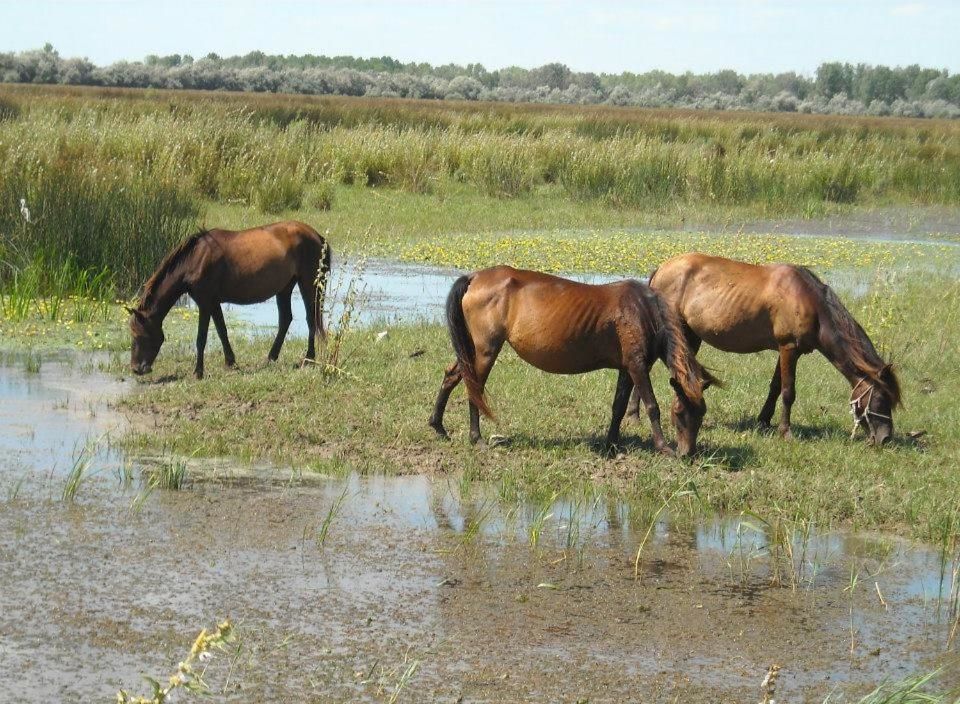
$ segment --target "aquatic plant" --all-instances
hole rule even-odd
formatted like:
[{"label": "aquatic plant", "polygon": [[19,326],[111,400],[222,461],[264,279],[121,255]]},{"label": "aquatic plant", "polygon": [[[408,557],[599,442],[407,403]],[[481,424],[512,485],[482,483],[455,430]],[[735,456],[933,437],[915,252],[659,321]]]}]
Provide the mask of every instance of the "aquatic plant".
[{"label": "aquatic plant", "polygon": [[97,443],[87,443],[80,451],[75,454],[71,467],[67,474],[61,496],[62,501],[73,502],[83,484],[92,474],[90,469],[94,459]]},{"label": "aquatic plant", "polygon": [[228,646],[236,642],[236,635],[229,619],[219,623],[213,631],[201,630],[194,642],[186,658],[178,664],[176,672],[169,677],[165,683],[148,676],[144,676],[152,691],[149,696],[130,695],[126,690],[121,689],[117,694],[116,700],[117,704],[163,704],[174,697],[175,690],[181,689],[192,694],[208,694],[210,689],[204,678],[207,668],[207,663],[213,658],[217,651],[226,651]]},{"label": "aquatic plant", "polygon": [[315,538],[317,546],[323,548],[334,520],[340,513],[346,500],[349,486],[345,486],[340,495],[333,501],[326,514],[318,530]]}]

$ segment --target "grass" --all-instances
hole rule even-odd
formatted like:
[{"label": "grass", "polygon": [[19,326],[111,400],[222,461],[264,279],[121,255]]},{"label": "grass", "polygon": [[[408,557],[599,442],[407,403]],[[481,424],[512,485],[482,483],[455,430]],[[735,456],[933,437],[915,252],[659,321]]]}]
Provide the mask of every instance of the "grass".
[{"label": "grass", "polygon": [[[870,693],[857,700],[855,704],[956,704],[960,699],[954,695],[932,693],[928,690],[930,684],[940,672],[933,672],[919,675],[900,681],[883,683]],[[829,704],[844,701],[833,697],[828,697],[823,704]]]},{"label": "grass", "polygon": [[63,502],[73,502],[86,480],[90,478],[94,472],[90,470],[94,460],[95,445],[87,445],[76,453],[71,468],[67,474],[61,496]]},{"label": "grass", "polygon": [[[885,206],[960,206],[960,125],[947,122],[540,106],[489,106],[427,102],[0,86],[11,116],[0,123],[0,287],[4,309],[0,324],[5,346],[125,350],[129,343],[124,313],[111,301],[132,294],[171,244],[199,225],[240,228],[275,218],[298,217],[329,233],[336,255],[359,253],[469,268],[503,262],[555,271],[645,274],[666,257],[693,248],[755,261],[786,260],[826,269],[866,272],[911,262],[913,272],[954,267],[955,247],[940,245],[872,244],[850,239],[676,233],[692,222],[715,222],[733,230],[746,219],[842,215]],[[568,379],[540,374],[505,352],[490,382],[508,444],[480,454],[465,446],[465,406],[459,393],[448,413],[455,443],[437,444],[424,424],[443,367],[451,358],[445,331],[436,325],[391,329],[387,342],[373,345],[371,331],[345,329],[343,374],[295,368],[289,353],[273,368],[256,364],[266,343],[238,342],[242,372],[212,371],[202,385],[180,378],[193,354],[193,313],[177,309],[166,327],[168,339],[154,375],[128,403],[161,418],[158,431],[134,437],[132,443],[295,464],[423,472],[433,461],[500,484],[502,492],[548,497],[558,489],[595,481],[646,502],[649,516],[675,492],[685,490],[692,468],[649,455],[642,425],[622,464],[603,461],[594,450],[609,409],[614,377],[601,373]],[[928,274],[904,285],[857,273],[856,281],[873,285],[854,305],[860,320],[903,368],[908,406],[897,418],[898,430],[926,431],[926,436],[879,452],[849,441],[845,383],[820,357],[801,362],[797,444],[758,434],[748,424],[767,390],[770,356],[726,357],[707,350],[703,358],[728,381],[728,390],[711,392],[704,449],[693,479],[704,511],[752,511],[773,525],[777,519],[891,528],[940,541],[957,533],[955,464],[958,458],[958,417],[946,390],[956,382],[957,284]],[[670,399],[662,371],[656,382],[662,406]],[[20,216],[19,198],[27,198],[33,221]],[[152,382],[172,373],[172,383]]]},{"label": "grass", "polygon": [[[823,117],[629,110],[605,108],[445,104],[347,99],[2,86],[0,99],[13,107],[0,126],[0,291],[12,301],[48,296],[57,286],[50,273],[70,263],[70,280],[103,277],[112,295],[131,296],[171,245],[200,224],[247,226],[273,217],[297,215],[333,232],[339,250],[371,240],[387,251],[429,236],[525,229],[628,226],[653,220],[679,222],[686,217],[809,216],[846,208],[893,204],[960,206],[960,128],[954,122],[827,118]],[[31,220],[21,214],[20,199],[26,199]]]},{"label": "grass", "polygon": [[332,503],[318,529],[315,538],[318,547],[323,548],[334,520],[339,514],[347,497],[348,487],[345,486],[343,491]]},{"label": "grass", "polygon": [[[691,466],[651,454],[647,424],[626,426],[626,458],[608,461],[598,454],[615,381],[612,371],[564,378],[536,371],[505,349],[488,386],[500,424],[484,424],[485,432],[506,434],[506,444],[480,452],[466,444],[466,405],[460,390],[453,397],[446,422],[454,442],[439,442],[425,424],[444,368],[452,357],[444,328],[428,325],[391,328],[386,342],[374,343],[375,331],[351,331],[349,374],[327,378],[317,369],[298,369],[289,352],[274,367],[248,362],[242,372],[215,369],[199,384],[191,379],[189,342],[177,353],[162,353],[154,375],[177,378],[169,383],[147,383],[123,402],[129,414],[146,413],[151,432],[127,438],[130,445],[168,446],[177,451],[270,460],[298,466],[325,468],[334,460],[348,469],[400,472],[434,471],[436,467],[461,469],[466,477],[494,482],[505,496],[548,497],[559,488],[594,483],[650,507],[650,514],[693,479],[699,499],[673,508],[697,512],[750,512],[772,525],[778,520],[825,529],[835,526],[893,530],[937,543],[950,540],[960,523],[955,498],[960,490],[960,417],[952,395],[960,362],[954,340],[960,331],[960,284],[926,274],[901,284],[882,300],[868,292],[850,304],[881,347],[897,360],[907,393],[906,407],[897,413],[898,442],[882,451],[849,439],[848,386],[821,356],[804,357],[798,372],[798,399],[794,412],[796,443],[758,432],[751,425],[767,389],[773,355],[732,356],[705,348],[703,358],[727,383],[727,390],[710,390],[700,458]],[[241,343],[238,359],[263,358],[268,341]],[[661,368],[655,373],[657,395],[664,408],[671,397]],[[914,440],[907,433],[926,432]]]}]

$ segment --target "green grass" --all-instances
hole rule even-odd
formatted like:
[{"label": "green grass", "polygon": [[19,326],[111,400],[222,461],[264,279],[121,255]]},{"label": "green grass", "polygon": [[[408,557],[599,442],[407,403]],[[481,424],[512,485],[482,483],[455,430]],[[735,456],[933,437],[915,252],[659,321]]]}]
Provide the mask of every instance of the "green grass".
[{"label": "green grass", "polygon": [[[167,446],[179,452],[273,460],[285,465],[379,472],[463,471],[468,479],[481,478],[496,483],[505,494],[535,497],[594,481],[655,508],[692,480],[701,500],[680,504],[718,512],[751,511],[770,520],[780,515],[812,521],[823,527],[835,525],[891,529],[941,543],[954,537],[960,522],[956,498],[960,493],[960,412],[954,402],[960,358],[953,341],[960,332],[960,283],[924,276],[903,285],[889,299],[872,293],[850,304],[854,312],[901,369],[907,406],[896,414],[898,442],[881,450],[849,439],[848,386],[821,356],[804,357],[799,368],[794,443],[753,430],[752,421],[765,395],[774,359],[772,355],[735,356],[704,349],[703,359],[728,385],[708,392],[709,411],[701,437],[702,455],[692,466],[651,454],[647,421],[626,427],[627,453],[623,460],[605,460],[598,452],[607,421],[616,376],[611,371],[564,378],[536,371],[505,349],[492,374],[489,390],[500,423],[485,423],[484,432],[507,435],[508,444],[481,452],[466,444],[467,416],[462,390],[455,393],[446,417],[453,443],[437,441],[426,423],[443,370],[452,357],[445,330],[438,326],[397,327],[384,342],[374,342],[374,330],[350,333],[342,365],[348,374],[332,379],[313,369],[298,370],[290,348],[274,367],[255,361],[265,357],[268,341],[240,345],[241,372],[224,370],[211,363],[210,376],[198,384],[189,377],[192,364],[188,340],[179,354],[163,351],[153,374],[178,377],[170,383],[147,383],[123,404],[130,413],[148,415],[151,432],[129,438],[130,445]],[[658,398],[665,409],[670,399],[663,368],[655,373]],[[915,441],[905,434],[918,431],[927,433]]]},{"label": "green grass", "polygon": [[[705,217],[816,215],[844,208],[892,204],[960,206],[960,128],[954,123],[716,114],[517,106],[434,106],[420,102],[326,100],[144,91],[61,90],[3,86],[0,97],[15,108],[0,124],[0,286],[10,287],[17,275],[39,259],[58,268],[69,262],[78,275],[108,277],[117,294],[130,296],[171,246],[199,224],[248,226],[282,215],[299,215],[322,228],[329,222],[341,247],[371,236],[388,245],[431,232],[435,234],[553,228],[630,226]],[[35,283],[45,297],[54,285],[45,274]],[[21,218],[19,199],[26,198],[33,222]],[[202,218],[197,204],[204,201],[215,204]]]}]

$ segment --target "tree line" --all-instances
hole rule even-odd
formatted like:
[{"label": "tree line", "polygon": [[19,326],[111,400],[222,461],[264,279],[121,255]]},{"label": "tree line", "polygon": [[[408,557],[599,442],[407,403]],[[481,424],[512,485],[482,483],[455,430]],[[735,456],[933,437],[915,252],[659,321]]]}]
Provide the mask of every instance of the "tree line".
[{"label": "tree line", "polygon": [[867,115],[960,118],[960,74],[920,66],[892,67],[833,62],[821,64],[812,78],[793,72],[744,75],[732,70],[701,74],[674,74],[657,70],[641,73],[625,72],[618,74],[576,72],[560,62],[529,69],[514,66],[491,71],[480,65],[404,63],[388,56],[368,58],[315,55],[269,55],[257,50],[242,56],[221,57],[212,53],[198,59],[189,55],[147,56],[141,61],[121,61],[99,67],[85,58],[64,58],[49,44],[39,50],[0,53],[0,82],[153,88],[217,90],[433,99],[584,104]]}]

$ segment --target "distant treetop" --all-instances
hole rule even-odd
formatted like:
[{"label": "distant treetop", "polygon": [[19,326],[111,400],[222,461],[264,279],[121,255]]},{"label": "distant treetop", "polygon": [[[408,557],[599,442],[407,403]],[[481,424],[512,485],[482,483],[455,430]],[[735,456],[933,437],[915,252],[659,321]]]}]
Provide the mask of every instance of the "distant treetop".
[{"label": "distant treetop", "polygon": [[195,61],[191,55],[148,56],[137,62],[120,61],[107,66],[97,66],[85,58],[63,58],[49,43],[41,49],[16,53],[0,53],[0,82],[221,90],[313,94],[362,95],[384,97],[623,105],[647,107],[668,107],[958,118],[960,114],[960,74],[952,75],[946,70],[916,66],[892,67],[832,62],[820,65],[812,78],[792,72],[743,75],[729,69],[707,74],[673,74],[657,70],[641,73],[625,72],[618,74],[576,72],[560,62],[529,69],[515,66],[490,71],[480,64],[453,64],[405,63],[388,56],[366,58],[349,56],[303,55],[269,55],[257,50],[242,56],[222,57],[212,52]]}]

